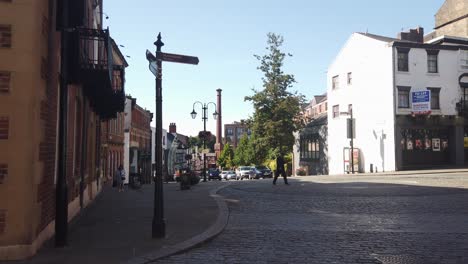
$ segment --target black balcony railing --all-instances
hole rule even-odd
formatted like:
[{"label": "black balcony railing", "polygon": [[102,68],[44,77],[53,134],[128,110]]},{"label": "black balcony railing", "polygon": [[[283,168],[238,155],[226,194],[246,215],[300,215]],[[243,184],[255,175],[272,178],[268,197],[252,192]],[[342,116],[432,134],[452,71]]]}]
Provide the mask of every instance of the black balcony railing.
[{"label": "black balcony railing", "polygon": [[74,31],[74,35],[70,44],[74,50],[71,61],[70,70],[71,82],[76,83],[83,84],[83,90],[84,94],[89,100],[91,105],[96,113],[103,119],[114,118],[118,112],[122,112],[124,109],[125,96],[124,89],[124,66],[114,65],[113,56],[113,48],[108,28],[106,30],[86,28],[78,28]]}]

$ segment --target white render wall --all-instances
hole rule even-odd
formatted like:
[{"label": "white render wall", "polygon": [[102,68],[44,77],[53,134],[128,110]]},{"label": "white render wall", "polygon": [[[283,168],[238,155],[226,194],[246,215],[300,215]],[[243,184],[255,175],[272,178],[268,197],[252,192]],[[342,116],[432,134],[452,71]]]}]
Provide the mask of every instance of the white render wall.
[{"label": "white render wall", "polygon": [[[356,121],[356,136],[353,147],[361,149],[361,162],[360,166],[365,172],[369,172],[371,163],[380,171],[395,171],[394,109],[392,49],[387,42],[379,41],[362,35],[358,33],[353,33],[330,67],[327,74],[328,114],[328,158],[330,175],[344,173],[344,166],[343,149],[350,146],[346,133],[346,122],[347,116],[333,117],[333,106],[339,104],[341,112],[348,112],[348,104],[353,104],[353,114]],[[332,78],[339,74],[339,88],[332,91]],[[347,72],[352,72],[352,85],[347,84]]]},{"label": "white render wall", "polygon": [[[397,86],[411,86],[411,92],[425,90],[429,87],[440,88],[440,110],[432,110],[431,115],[458,115],[455,107],[456,103],[460,101],[461,95],[461,90],[459,86],[458,79],[463,72],[460,66],[460,59],[463,53],[459,51],[445,50],[440,50],[438,56],[438,73],[427,73],[427,53],[425,49],[419,48],[411,48],[409,52],[409,72],[401,72],[395,67],[395,90],[397,93]],[[406,115],[411,114],[411,104],[409,109],[397,109],[397,115]],[[395,65],[397,64],[395,55]],[[410,105],[411,103],[411,93],[410,95]],[[396,47],[395,52],[396,55]]]}]

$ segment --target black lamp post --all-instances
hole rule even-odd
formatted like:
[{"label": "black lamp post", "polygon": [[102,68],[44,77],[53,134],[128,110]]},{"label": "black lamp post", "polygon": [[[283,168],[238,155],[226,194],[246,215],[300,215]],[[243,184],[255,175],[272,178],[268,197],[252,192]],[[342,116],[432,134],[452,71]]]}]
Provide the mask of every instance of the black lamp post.
[{"label": "black lamp post", "polygon": [[[198,101],[195,101],[193,105],[193,110],[191,113],[192,118],[195,119],[197,114],[197,112],[195,112],[195,106],[196,104],[200,104],[202,108],[202,119],[204,124],[203,145],[203,149],[207,148],[206,147],[206,120],[208,119],[207,114],[208,106],[213,103],[215,110],[213,114],[214,119],[217,119],[218,114],[216,110],[216,105],[214,102],[202,103]],[[207,182],[206,175],[206,154],[207,153],[203,152],[203,182]]]}]

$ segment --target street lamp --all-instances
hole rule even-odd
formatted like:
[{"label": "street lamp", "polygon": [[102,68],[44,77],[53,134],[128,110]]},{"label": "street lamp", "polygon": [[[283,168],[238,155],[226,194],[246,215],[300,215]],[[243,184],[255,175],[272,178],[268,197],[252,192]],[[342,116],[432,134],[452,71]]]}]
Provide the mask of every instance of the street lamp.
[{"label": "street lamp", "polygon": [[[200,104],[202,108],[202,119],[204,124],[203,137],[203,149],[207,148],[206,147],[206,120],[208,119],[207,115],[208,105],[213,104],[215,110],[213,114],[214,119],[216,120],[218,116],[218,114],[216,110],[216,105],[214,102],[202,103],[198,101],[195,101],[193,105],[193,111],[191,112],[191,116],[194,120],[196,117],[197,113],[195,110],[195,106],[196,104]],[[203,182],[206,182],[206,154],[204,151],[203,156]]]},{"label": "street lamp", "polygon": [[354,144],[353,140],[355,136],[355,121],[353,117],[353,111],[351,103],[348,108],[348,112],[339,112],[340,115],[344,115],[349,116],[351,117],[347,119],[347,136],[350,140],[350,144],[351,152],[350,156],[351,164],[351,171],[353,175],[355,173],[354,166]]}]

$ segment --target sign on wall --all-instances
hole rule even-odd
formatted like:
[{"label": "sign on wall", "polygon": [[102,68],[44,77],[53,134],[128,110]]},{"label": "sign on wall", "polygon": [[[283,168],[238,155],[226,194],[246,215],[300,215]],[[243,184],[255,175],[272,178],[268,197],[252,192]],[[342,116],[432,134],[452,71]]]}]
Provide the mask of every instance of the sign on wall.
[{"label": "sign on wall", "polygon": [[431,95],[430,90],[425,90],[427,91],[417,91],[410,93],[413,95],[411,96],[412,102],[412,112],[415,114],[429,114],[431,111],[431,101],[430,103]]}]

